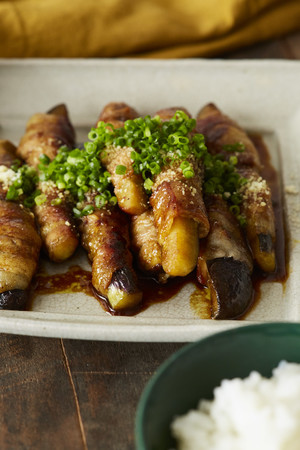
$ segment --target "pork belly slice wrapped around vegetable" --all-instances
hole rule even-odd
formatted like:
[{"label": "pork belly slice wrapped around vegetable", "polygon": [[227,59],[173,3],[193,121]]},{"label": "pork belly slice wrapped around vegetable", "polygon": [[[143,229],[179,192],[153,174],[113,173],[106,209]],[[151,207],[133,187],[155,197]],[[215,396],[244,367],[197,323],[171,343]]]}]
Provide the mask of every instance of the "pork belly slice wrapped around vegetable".
[{"label": "pork belly slice wrapped around vegetable", "polygon": [[[112,184],[114,185],[114,192],[118,200],[118,204],[121,209],[130,214],[131,218],[131,223],[130,227],[132,239],[133,249],[136,255],[139,268],[146,274],[155,276],[160,282],[165,282],[168,277],[162,269],[161,252],[161,247],[158,241],[157,230],[155,226],[152,209],[149,207],[148,200],[143,184],[142,175],[134,173],[132,165],[131,153],[133,149],[128,147],[124,147],[117,149],[110,149],[108,154],[101,160],[111,175]],[[126,120],[132,120],[138,117],[137,112],[125,103],[110,103],[104,107],[99,119],[112,125],[116,128],[123,127]],[[116,173],[116,169],[118,165],[126,167],[126,174],[122,175]]]},{"label": "pork belly slice wrapped around vegetable", "polygon": [[[48,182],[39,181],[37,187],[41,192],[41,197],[42,201],[37,204],[34,209],[43,242],[43,245],[51,260],[55,262],[60,262],[69,258],[75,251],[79,243],[79,239],[72,215],[70,204],[70,198],[68,194],[58,189],[55,185]],[[20,157],[29,165],[37,169],[40,162],[40,156],[45,155],[52,161],[57,154],[60,147],[64,145],[71,148],[75,146],[75,135],[74,130],[69,120],[68,113],[65,105],[58,105],[45,114],[36,114],[30,118],[27,124],[26,131],[20,142],[17,152]]]},{"label": "pork belly slice wrapped around vegetable", "polygon": [[22,309],[24,306],[28,297],[28,291],[32,278],[36,271],[38,263],[41,241],[35,225],[35,221],[32,212],[20,203],[6,200],[7,186],[7,177],[9,173],[10,167],[16,158],[16,149],[10,142],[1,140],[0,143],[0,168],[7,167],[8,171],[1,170],[0,181],[0,309]]},{"label": "pork belly slice wrapped around vegetable", "polygon": [[[258,266],[265,272],[273,272],[276,268],[275,241],[275,220],[270,189],[265,181],[260,175],[261,165],[258,153],[253,143],[244,130],[241,129],[237,124],[224,114],[214,104],[207,104],[199,113],[197,117],[197,131],[205,135],[206,144],[210,153],[215,154],[221,154],[226,158],[233,155],[237,157],[237,172],[248,181],[241,188],[239,193],[242,197],[242,201],[240,205],[241,211],[246,220],[245,228],[247,239],[252,251],[253,257]],[[236,152],[228,152],[225,148],[237,149]]]},{"label": "pork belly slice wrapped around vegetable", "polygon": [[[142,293],[137,284],[137,278],[132,266],[132,256],[129,250],[129,234],[127,218],[117,207],[109,207],[107,206],[100,209],[95,207],[94,212],[88,215],[84,216],[80,219],[80,229],[82,237],[82,244],[88,253],[89,258],[92,262],[92,283],[96,291],[102,296],[107,298],[112,308],[117,311],[130,309],[139,304],[142,298]],[[90,198],[88,204],[93,204]]]},{"label": "pork belly slice wrapped around vegetable", "polygon": [[72,200],[68,194],[64,191],[59,190],[57,186],[51,181],[41,181],[37,184],[42,196],[44,196],[43,202],[34,206],[34,213],[36,217],[44,246],[50,259],[55,262],[61,262],[72,256],[78,245],[79,241],[78,232],[72,214]]},{"label": "pork belly slice wrapped around vegetable", "polygon": [[[111,181],[114,187],[114,192],[118,200],[119,207],[125,212],[131,215],[135,215],[140,214],[146,211],[148,207],[147,203],[148,199],[143,186],[143,180],[141,175],[134,172],[132,162],[131,155],[133,148],[125,146],[111,146],[102,155],[101,160],[103,164],[111,174]],[[130,120],[138,117],[137,112],[125,103],[116,103],[112,102],[105,106],[100,115],[98,121],[103,121],[113,125],[116,128],[123,127],[126,120]],[[116,173],[117,166],[126,168],[126,173]]]},{"label": "pork belly slice wrapped around vegetable", "polygon": [[113,124],[115,128],[122,127],[126,120],[132,120],[138,117],[138,114],[135,109],[123,102],[110,102],[104,107],[100,114],[98,121],[102,121]]},{"label": "pork belly slice wrapped around vegetable", "polygon": [[227,203],[220,195],[208,195],[205,200],[208,215],[210,223],[210,230],[208,236],[202,241],[197,266],[197,277],[200,284],[208,287],[211,301],[212,315],[212,319],[234,319],[240,317],[249,307],[253,299],[253,288],[251,276],[253,268],[253,264],[252,257],[237,220],[231,212]]},{"label": "pork belly slice wrapped around vegetable", "polygon": [[[142,299],[142,292],[138,286],[138,280],[132,265],[133,259],[130,251],[129,224],[129,218],[118,206],[106,205],[100,208],[95,204],[96,193],[86,193],[86,203],[93,207],[93,212],[79,219],[82,245],[86,250],[92,263],[92,284],[97,293],[108,300],[111,308],[116,311],[130,310],[138,305]],[[139,203],[140,199],[139,193],[142,186],[137,185],[135,177],[120,178],[115,172],[115,167],[121,163],[133,172],[131,159],[126,148],[124,152],[120,151],[120,159],[116,155],[117,161],[112,157],[101,161],[111,174],[111,180],[114,187],[114,192],[121,208],[125,210],[129,209],[132,213],[140,210]],[[123,126],[125,120],[137,117],[135,110],[122,103],[109,103],[103,110],[98,120],[113,124],[116,129]],[[129,188],[132,198],[124,198],[124,193]]]},{"label": "pork belly slice wrapped around vegetable", "polygon": [[[194,172],[194,176],[190,178],[185,177],[179,161],[164,166],[161,171],[154,179],[154,183],[152,187],[152,194],[150,198],[150,203],[153,209],[155,222],[158,232],[158,241],[162,248],[162,265],[165,272],[171,276],[185,276],[191,272],[196,267],[199,248],[199,238],[205,237],[209,230],[209,224],[202,196],[202,183],[203,171],[197,160],[191,155],[188,160]],[[164,121],[174,117],[174,108],[160,110],[157,115],[161,115]]]},{"label": "pork belly slice wrapped around vegetable", "polygon": [[[213,103],[209,103],[200,110],[197,116],[196,132],[204,134],[206,144],[210,153],[214,155],[221,154],[227,159],[234,154],[238,159],[238,166],[249,166],[259,171],[261,168],[261,163],[256,149],[252,141],[243,129],[234,121],[226,115],[221,112]],[[231,147],[233,151],[236,146],[236,152],[228,151],[225,149]]]},{"label": "pork belly slice wrapped around vegetable", "polygon": [[17,151],[18,156],[22,159],[29,165],[37,169],[40,162],[40,155],[46,155],[51,161],[56,155],[58,150],[61,146],[74,147],[75,141],[75,132],[70,122],[67,109],[65,105],[61,104],[53,108],[46,113],[38,113],[33,115],[28,121],[26,125],[26,130],[24,135],[21,139]]},{"label": "pork belly slice wrapped around vegetable", "polygon": [[273,211],[271,191],[266,181],[253,169],[244,167],[237,170],[244,177],[249,181],[242,186],[240,192],[242,196],[241,211],[246,220],[245,227],[247,238],[256,262],[260,268],[266,272],[273,272],[276,268],[275,245],[276,236],[274,210]]},{"label": "pork belly slice wrapped around vegetable", "polygon": [[154,222],[154,215],[151,208],[141,214],[131,217],[131,243],[133,250],[136,255],[137,262],[140,270],[145,273],[156,278],[158,282],[165,283],[169,278],[162,268],[162,249],[158,241],[158,236],[157,229]]}]

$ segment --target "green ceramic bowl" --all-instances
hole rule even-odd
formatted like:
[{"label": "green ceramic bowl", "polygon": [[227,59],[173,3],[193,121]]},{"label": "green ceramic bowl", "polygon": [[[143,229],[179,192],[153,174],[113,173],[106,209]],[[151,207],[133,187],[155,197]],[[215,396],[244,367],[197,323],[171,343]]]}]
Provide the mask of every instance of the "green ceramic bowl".
[{"label": "green ceramic bowl", "polygon": [[141,397],[136,414],[136,450],[167,450],[175,447],[175,443],[170,434],[170,425],[175,415],[182,415],[192,408],[196,408],[200,399],[204,398],[209,399],[213,398],[213,390],[224,378],[247,377],[252,370],[256,370],[264,376],[271,377],[272,369],[276,367],[281,360],[300,363],[300,324],[290,323],[271,323],[265,324],[239,327],[235,329],[216,334],[185,346],[163,363],[147,385]]}]

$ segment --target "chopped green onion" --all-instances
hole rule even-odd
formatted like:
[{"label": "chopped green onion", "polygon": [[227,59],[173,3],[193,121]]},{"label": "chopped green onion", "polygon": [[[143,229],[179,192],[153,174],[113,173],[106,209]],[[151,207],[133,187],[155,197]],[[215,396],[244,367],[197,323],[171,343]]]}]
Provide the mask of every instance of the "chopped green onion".
[{"label": "chopped green onion", "polygon": [[18,198],[18,197],[15,186],[13,185],[11,185],[8,190],[6,195],[6,199],[9,200],[14,200]]},{"label": "chopped green onion", "polygon": [[194,170],[193,172],[192,168],[188,169],[183,170],[183,174],[188,180],[188,178],[192,178],[194,175]]},{"label": "chopped green onion", "polygon": [[116,174],[119,175],[123,175],[125,174],[127,169],[126,166],[122,165],[117,165],[115,171]]},{"label": "chopped green onion", "polygon": [[58,179],[57,184],[56,182],[58,188],[62,190],[66,188],[66,184],[62,181],[59,181]]},{"label": "chopped green onion", "polygon": [[97,208],[102,208],[106,203],[106,202],[103,196],[101,195],[97,195],[95,198],[95,203]]},{"label": "chopped green onion", "polygon": [[94,213],[94,206],[92,205],[88,205],[84,207],[81,212],[82,215],[88,215],[92,213],[93,211]]},{"label": "chopped green onion", "polygon": [[41,205],[46,202],[47,198],[45,194],[41,194],[35,197],[35,201],[36,205],[40,206]]},{"label": "chopped green onion", "polygon": [[76,218],[80,218],[82,215],[81,209],[80,211],[79,209],[74,207],[73,209],[73,213]]},{"label": "chopped green onion", "polygon": [[[75,217],[80,217],[92,213],[95,208],[101,208],[108,204],[115,205],[117,200],[113,193],[110,174],[104,167],[101,161],[108,156],[111,150],[119,146],[132,149],[131,154],[132,167],[136,174],[142,174],[145,189],[150,195],[156,176],[160,173],[164,166],[170,167],[174,165],[181,168],[183,176],[187,178],[195,177],[194,164],[190,162],[200,160],[204,168],[204,176],[203,189],[206,194],[215,193],[223,195],[229,202],[236,216],[240,216],[239,207],[241,200],[239,193],[240,187],[247,181],[237,173],[236,168],[238,161],[236,154],[226,158],[222,155],[212,155],[208,153],[203,134],[194,133],[196,121],[182,111],[177,111],[169,121],[164,121],[158,116],[152,118],[148,116],[126,121],[123,127],[116,128],[111,124],[100,121],[95,128],[91,129],[88,135],[89,142],[84,143],[84,148],[68,149],[65,145],[60,148],[55,158],[51,162],[47,155],[40,155],[40,163],[38,167],[40,174],[38,179],[36,172],[27,166],[18,167],[16,162],[16,178],[7,193],[7,198],[13,200],[21,195],[26,198],[28,204],[42,204],[45,200],[45,196],[36,190],[36,184],[38,180],[54,182],[60,190],[68,190],[76,206],[73,210]],[[225,151],[240,152],[246,147],[240,142],[229,146],[224,146]],[[129,168],[119,163],[114,171],[118,175],[124,175]],[[50,204],[57,205],[62,201],[58,198],[53,200]],[[89,192],[93,195],[94,201],[90,205]]]},{"label": "chopped green onion", "polygon": [[229,158],[229,162],[233,165],[237,165],[238,161],[238,158],[236,156],[232,156]]},{"label": "chopped green onion", "polygon": [[39,159],[42,164],[47,164],[45,165],[49,164],[50,160],[50,159],[47,155],[43,154],[42,153],[39,157]]},{"label": "chopped green onion", "polygon": [[144,183],[144,187],[146,191],[150,193],[153,185],[153,181],[149,178],[147,178]]},{"label": "chopped green onion", "polygon": [[243,152],[245,149],[245,144],[241,142],[237,142],[233,144],[229,144],[223,145],[223,149],[226,151],[231,152]]},{"label": "chopped green onion", "polygon": [[62,203],[62,199],[60,198],[55,198],[57,199],[53,199],[51,202],[51,205],[54,206],[60,205]]},{"label": "chopped green onion", "polygon": [[115,196],[111,196],[109,200],[110,204],[113,206],[115,206],[117,203],[117,197]]},{"label": "chopped green onion", "polygon": [[32,168],[26,165],[19,167],[17,163],[11,166],[16,173],[13,181],[8,190],[6,196],[6,200],[16,200],[21,197],[24,199],[32,195],[36,189],[36,185],[38,178],[36,171]]}]

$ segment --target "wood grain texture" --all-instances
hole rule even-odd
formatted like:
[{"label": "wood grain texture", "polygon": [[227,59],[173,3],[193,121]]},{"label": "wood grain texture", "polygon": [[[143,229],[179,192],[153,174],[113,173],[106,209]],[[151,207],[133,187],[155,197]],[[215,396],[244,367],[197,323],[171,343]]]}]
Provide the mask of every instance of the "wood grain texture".
[{"label": "wood grain texture", "polygon": [[90,449],[125,450],[134,449],[134,421],[137,404],[145,385],[160,364],[183,344],[153,344],[79,341],[17,336],[2,334],[0,338],[0,375],[1,379],[0,392],[0,449],[43,449],[83,450]]},{"label": "wood grain texture", "polygon": [[1,379],[0,392],[0,449],[72,449],[76,450],[84,448],[79,423],[73,392],[66,367],[60,340],[56,339],[37,338],[9,335],[0,335],[0,375]]},{"label": "wood grain texture", "polygon": [[137,343],[105,342],[64,341],[65,348],[80,407],[80,413],[86,437],[87,449],[129,450],[134,449],[134,421],[137,404],[144,387],[159,365],[175,351],[184,344]]}]

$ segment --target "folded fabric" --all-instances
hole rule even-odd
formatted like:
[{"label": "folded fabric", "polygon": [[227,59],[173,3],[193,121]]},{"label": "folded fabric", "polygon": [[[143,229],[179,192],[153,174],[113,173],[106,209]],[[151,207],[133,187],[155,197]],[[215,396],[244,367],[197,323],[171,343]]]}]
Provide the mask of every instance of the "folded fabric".
[{"label": "folded fabric", "polygon": [[296,30],[300,30],[300,0],[186,0],[103,0],[18,0],[6,1],[0,0],[0,57],[113,57],[136,56],[161,58],[204,57],[216,56],[246,46],[269,39],[279,37]]}]

